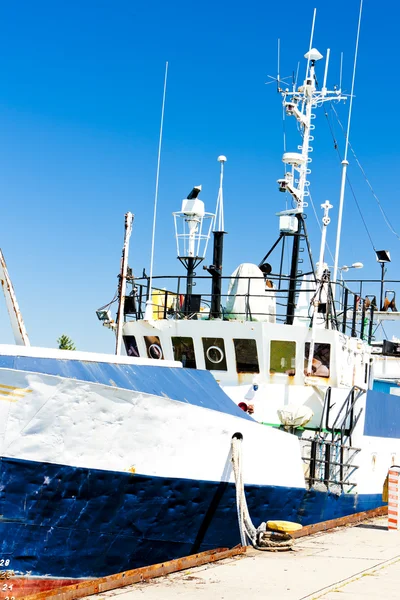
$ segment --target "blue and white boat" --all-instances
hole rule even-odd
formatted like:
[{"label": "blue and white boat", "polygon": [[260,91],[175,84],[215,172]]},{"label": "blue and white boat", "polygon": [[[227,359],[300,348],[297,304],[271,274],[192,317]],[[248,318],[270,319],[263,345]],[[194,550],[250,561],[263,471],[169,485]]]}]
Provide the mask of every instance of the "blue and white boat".
[{"label": "blue and white boat", "polygon": [[[187,272],[180,276],[135,278],[127,265],[127,248],[132,218],[128,214],[120,281],[118,318],[115,323],[107,306],[97,315],[117,336],[116,356],[30,347],[3,259],[0,273],[14,328],[17,346],[0,346],[1,473],[0,478],[0,566],[14,596],[21,586],[25,593],[105,575],[222,546],[235,546],[241,539],[237,518],[235,481],[232,463],[232,437],[241,433],[243,452],[242,470],[249,512],[256,526],[267,519],[284,519],[309,524],[382,506],[382,487],[389,467],[400,460],[400,403],[396,395],[374,387],[375,356],[371,342],[375,307],[340,283],[332,283],[324,258],[326,229],[329,225],[329,202],[323,205],[322,237],[318,264],[305,273],[298,273],[300,250],[309,248],[304,216],[306,205],[314,113],[320,104],[342,100],[341,89],[317,88],[315,69],[321,54],[309,46],[305,84],[281,91],[286,113],[296,119],[303,140],[298,152],[284,153],[285,175],[279,182],[280,189],[291,196],[293,207],[279,214],[279,239],[259,264],[241,264],[230,278],[222,278],[223,212],[222,178],[225,157],[220,157],[221,181],[216,216],[206,214],[198,186],[182,201],[182,210],[175,214],[179,257]],[[207,275],[197,278],[193,270],[205,257],[205,247],[210,235],[206,216],[214,229],[214,257]],[[291,272],[284,275],[281,245],[291,252]],[[188,229],[179,234],[179,221]]]}]

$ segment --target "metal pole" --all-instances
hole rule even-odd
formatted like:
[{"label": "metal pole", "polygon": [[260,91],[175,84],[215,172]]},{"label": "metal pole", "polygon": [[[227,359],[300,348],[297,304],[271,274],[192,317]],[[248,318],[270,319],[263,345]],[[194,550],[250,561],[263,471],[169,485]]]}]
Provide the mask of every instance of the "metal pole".
[{"label": "metal pole", "polygon": [[342,222],[344,201],[345,187],[348,162],[345,158],[342,162],[342,173],[340,193],[339,207],[338,222],[336,240],[336,245],[334,261],[333,282],[336,283],[337,279],[339,257],[340,243]]},{"label": "metal pole", "polygon": [[115,350],[116,355],[121,355],[122,335],[124,320],[124,310],[126,287],[126,278],[128,265],[129,243],[132,229],[133,217],[132,213],[129,212],[125,214],[125,230],[124,243],[122,251],[119,290],[119,301],[117,317],[116,352]]},{"label": "metal pole", "polygon": [[186,296],[184,306],[184,310],[185,314],[190,314],[191,310],[191,303],[192,291],[194,283],[193,281],[194,275],[194,270],[195,258],[189,257],[187,260],[187,269],[186,292]]},{"label": "metal pole", "polygon": [[296,304],[296,291],[298,260],[299,255],[300,241],[302,222],[302,218],[300,214],[296,215],[298,223],[298,231],[294,234],[292,254],[291,267],[289,285],[288,300],[287,307],[286,324],[293,324],[295,308]]},{"label": "metal pole", "polygon": [[9,315],[13,332],[15,342],[17,345],[30,346],[30,342],[28,336],[20,310],[9,274],[7,268],[3,254],[0,249],[0,282],[2,286],[7,308]]},{"label": "metal pole", "polygon": [[225,233],[224,231],[214,231],[213,235],[214,237],[213,260],[212,268],[211,266],[208,270],[212,276],[212,288],[211,301],[210,318],[220,318],[221,314],[221,299],[222,287],[221,283],[222,273],[223,251],[223,237]]},{"label": "metal pole", "polygon": [[351,337],[356,337],[357,335],[356,327],[357,307],[357,299],[358,299],[357,295],[354,295],[353,311],[352,320],[352,324]]},{"label": "metal pole", "polygon": [[371,344],[373,336],[373,324],[374,312],[374,308],[373,304],[371,304],[370,311],[370,318],[368,336],[368,344]]},{"label": "metal pole", "polygon": [[380,310],[383,311],[383,302],[384,284],[385,268],[385,264],[383,261],[381,264],[381,280],[380,299]]},{"label": "metal pole", "polygon": [[161,120],[159,137],[158,152],[156,176],[153,217],[152,240],[150,265],[149,288],[148,300],[147,300],[145,312],[145,320],[149,321],[152,317],[152,300],[151,296],[154,260],[155,236],[157,211],[158,197],[159,179],[161,159],[161,155],[163,131],[164,118],[168,70],[168,62],[166,62],[164,80],[163,94],[161,114]]},{"label": "metal pole", "polygon": [[347,159],[351,121],[353,100],[357,60],[361,21],[363,4],[363,0],[361,0],[360,4],[356,43],[354,60],[350,100],[347,128],[345,145],[344,158],[342,162],[343,169],[342,170],[342,176],[339,207],[338,222],[335,253],[334,264],[333,282],[336,283],[338,270],[339,258],[340,243],[342,220],[345,188],[346,178],[346,174],[348,163]]},{"label": "metal pole", "polygon": [[365,325],[365,314],[366,316],[365,307],[365,302],[364,300],[360,300],[362,303],[362,313],[361,317],[360,334],[360,338],[362,341],[364,337]]},{"label": "metal pole", "polygon": [[[313,302],[313,309],[311,331],[311,335],[308,358],[307,371],[307,375],[312,375],[312,363],[314,356],[316,332],[316,326],[319,304],[320,304],[319,300],[323,287],[324,257],[326,241],[327,229],[330,222],[329,211],[332,207],[328,200],[320,207],[324,209],[324,215],[322,219],[323,226],[322,231],[320,249],[319,259],[316,277],[316,285],[317,283],[316,291]],[[329,297],[328,300],[327,304],[329,304]],[[328,319],[328,314],[326,316]]]},{"label": "metal pole", "polygon": [[344,295],[343,312],[342,331],[342,333],[346,333],[347,318],[348,300],[349,289],[346,287],[344,291]]}]

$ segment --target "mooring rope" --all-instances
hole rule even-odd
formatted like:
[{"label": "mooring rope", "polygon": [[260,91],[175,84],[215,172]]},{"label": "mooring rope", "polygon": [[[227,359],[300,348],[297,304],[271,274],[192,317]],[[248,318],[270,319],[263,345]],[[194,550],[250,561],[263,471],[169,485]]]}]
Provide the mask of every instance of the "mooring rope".
[{"label": "mooring rope", "polygon": [[247,502],[244,488],[242,458],[242,445],[243,435],[236,432],[232,438],[232,458],[233,468],[236,486],[236,500],[239,528],[242,546],[248,545],[248,540],[253,546],[257,547],[257,530],[254,525],[249,514]]},{"label": "mooring rope", "polygon": [[290,534],[268,531],[265,522],[261,523],[258,528],[255,527],[250,516],[248,508],[244,486],[243,469],[243,460],[242,447],[243,435],[238,432],[233,435],[231,442],[231,449],[233,469],[236,487],[236,505],[241,542],[242,546],[252,545],[255,549],[264,551],[271,550],[291,550],[293,541]]}]

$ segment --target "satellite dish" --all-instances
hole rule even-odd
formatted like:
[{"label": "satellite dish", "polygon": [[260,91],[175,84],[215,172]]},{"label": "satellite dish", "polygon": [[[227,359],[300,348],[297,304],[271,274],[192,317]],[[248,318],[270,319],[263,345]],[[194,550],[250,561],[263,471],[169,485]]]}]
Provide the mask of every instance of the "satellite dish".
[{"label": "satellite dish", "polygon": [[317,49],[313,48],[303,56],[308,60],[313,61],[315,61],[319,60],[323,58],[323,56]]}]

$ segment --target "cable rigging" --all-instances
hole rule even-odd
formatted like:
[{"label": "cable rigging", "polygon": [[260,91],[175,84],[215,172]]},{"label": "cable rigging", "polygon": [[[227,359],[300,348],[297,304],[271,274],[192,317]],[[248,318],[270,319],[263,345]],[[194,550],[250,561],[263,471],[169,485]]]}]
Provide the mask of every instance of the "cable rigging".
[{"label": "cable rigging", "polygon": [[[390,231],[394,235],[400,240],[400,236],[394,228],[389,219],[378,197],[366,175],[365,171],[362,166],[349,140],[349,146],[356,162],[373,196],[377,203],[385,223]],[[336,110],[331,102],[331,107],[336,117],[337,121],[343,132],[344,136],[346,136],[343,126],[340,120]]]},{"label": "cable rigging", "polygon": [[[372,247],[375,253],[375,245],[362,212],[361,208],[357,199],[354,189],[352,185],[348,174],[346,172],[346,180],[350,188],[351,192],[359,213],[368,237]],[[342,159],[337,140],[336,139],[331,122],[330,122],[328,112],[324,109],[325,114],[332,137],[334,145],[334,147],[337,152],[340,163],[342,162]],[[337,119],[341,127],[344,134],[345,135],[343,126],[339,120],[335,109],[332,103],[330,103],[332,109],[335,113]],[[353,153],[354,152],[349,141],[349,145]]]}]

